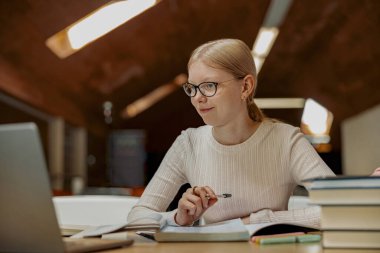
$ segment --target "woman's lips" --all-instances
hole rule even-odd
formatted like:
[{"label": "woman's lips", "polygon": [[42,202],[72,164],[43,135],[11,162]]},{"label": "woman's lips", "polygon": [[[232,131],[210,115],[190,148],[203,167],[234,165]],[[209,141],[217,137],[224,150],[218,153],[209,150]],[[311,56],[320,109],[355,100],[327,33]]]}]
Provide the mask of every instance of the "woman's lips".
[{"label": "woman's lips", "polygon": [[203,114],[208,112],[214,108],[212,107],[210,108],[205,108],[199,109],[199,112]]}]

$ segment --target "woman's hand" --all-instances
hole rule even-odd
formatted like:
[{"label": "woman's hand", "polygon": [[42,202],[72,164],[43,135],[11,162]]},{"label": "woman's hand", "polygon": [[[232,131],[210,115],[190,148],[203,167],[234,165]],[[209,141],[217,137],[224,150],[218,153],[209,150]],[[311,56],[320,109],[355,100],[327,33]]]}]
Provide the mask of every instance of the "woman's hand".
[{"label": "woman's hand", "polygon": [[372,176],[380,176],[380,167],[376,169],[375,170],[371,175]]},{"label": "woman's hand", "polygon": [[206,210],[217,202],[217,198],[214,192],[211,188],[207,186],[199,187],[195,186],[186,190],[181,199],[179,200],[177,212],[174,217],[176,224],[183,226],[190,225],[197,221]]}]

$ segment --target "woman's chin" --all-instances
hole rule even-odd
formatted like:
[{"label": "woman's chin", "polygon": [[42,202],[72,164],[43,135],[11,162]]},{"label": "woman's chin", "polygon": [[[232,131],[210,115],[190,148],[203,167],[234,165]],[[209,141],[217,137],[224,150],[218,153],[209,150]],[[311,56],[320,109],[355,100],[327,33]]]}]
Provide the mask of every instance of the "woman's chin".
[{"label": "woman's chin", "polygon": [[202,117],[203,121],[206,125],[215,126],[216,125],[216,121],[206,117]]}]

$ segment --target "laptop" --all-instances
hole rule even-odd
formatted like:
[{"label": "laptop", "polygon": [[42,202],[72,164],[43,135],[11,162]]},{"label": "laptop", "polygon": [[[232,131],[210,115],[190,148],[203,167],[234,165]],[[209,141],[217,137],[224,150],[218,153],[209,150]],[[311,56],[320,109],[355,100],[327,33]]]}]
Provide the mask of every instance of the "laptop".
[{"label": "laptop", "polygon": [[60,230],[52,200],[50,183],[42,147],[40,140],[37,126],[33,123],[21,123],[17,124],[12,124],[0,125],[0,242],[0,252],[89,252],[93,251],[120,247],[133,244],[133,240],[116,241],[97,239],[92,239],[64,240],[61,236]]}]

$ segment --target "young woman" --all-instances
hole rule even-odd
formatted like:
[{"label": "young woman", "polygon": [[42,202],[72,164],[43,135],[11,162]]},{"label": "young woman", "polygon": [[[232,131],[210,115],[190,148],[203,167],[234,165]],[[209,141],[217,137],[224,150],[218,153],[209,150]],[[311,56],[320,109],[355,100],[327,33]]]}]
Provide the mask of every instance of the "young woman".
[{"label": "young woman", "polygon": [[[192,54],[188,63],[188,81],[183,87],[192,104],[207,125],[183,131],[170,148],[156,173],[148,185],[139,202],[130,212],[128,220],[132,221],[152,217],[158,213],[162,215],[167,223],[173,225],[191,225],[202,216],[207,224],[234,218],[242,218],[245,223],[278,222],[299,222],[311,225],[319,225],[320,216],[318,207],[291,210],[287,210],[288,201],[295,187],[305,179],[320,176],[333,176],[332,172],[296,127],[265,118],[253,100],[257,84],[256,70],[250,49],[244,42],[234,39],[224,39],[209,42],[197,48]],[[183,195],[178,204],[178,208],[171,212],[164,212],[183,183],[188,183],[192,186]],[[218,198],[217,194],[230,193],[231,198]]]}]

